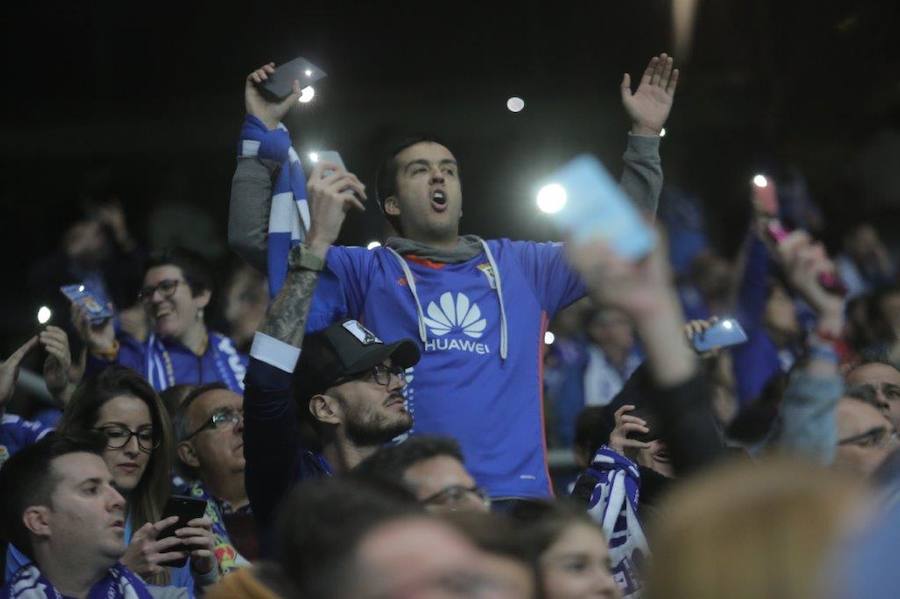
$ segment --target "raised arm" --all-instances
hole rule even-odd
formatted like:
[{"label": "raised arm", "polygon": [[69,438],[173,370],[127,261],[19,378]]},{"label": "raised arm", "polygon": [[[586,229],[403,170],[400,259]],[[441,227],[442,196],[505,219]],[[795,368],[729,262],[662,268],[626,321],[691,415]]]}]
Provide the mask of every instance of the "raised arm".
[{"label": "raised arm", "polygon": [[[236,170],[233,177],[229,209],[228,238],[229,247],[254,267],[264,273],[266,269],[266,249],[273,176],[282,163],[277,160],[257,154],[251,156],[241,152],[238,158]],[[259,125],[271,131],[275,130],[290,108],[296,104],[300,94],[299,82],[295,81],[293,94],[281,102],[271,102],[261,95],[256,86],[274,72],[274,63],[269,63],[250,73],[245,80],[245,106],[248,117],[258,119]]]},{"label": "raised arm", "polygon": [[659,154],[660,133],[670,113],[680,72],[673,67],[673,59],[664,53],[651,59],[644,72],[636,91],[632,92],[630,74],[624,74],[620,89],[623,105],[632,122],[627,148],[623,157],[624,167],[620,184],[641,210],[650,215],[655,215],[663,180],[663,176]]}]

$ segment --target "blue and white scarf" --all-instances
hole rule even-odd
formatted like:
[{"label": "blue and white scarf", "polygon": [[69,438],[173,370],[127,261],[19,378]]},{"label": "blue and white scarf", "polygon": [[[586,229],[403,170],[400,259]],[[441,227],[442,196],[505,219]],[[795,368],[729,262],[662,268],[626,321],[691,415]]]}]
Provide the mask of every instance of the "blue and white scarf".
[{"label": "blue and white scarf", "polygon": [[[227,385],[229,389],[239,394],[244,394],[244,379],[246,368],[232,341],[228,337],[209,331],[207,353],[212,352],[216,367],[217,379]],[[160,392],[178,383],[174,377],[174,367],[170,353],[161,339],[152,333],[144,344],[144,374],[155,390]]]},{"label": "blue and white scarf", "polygon": [[[108,570],[107,575],[89,590],[88,599],[153,599],[144,582],[122,564],[117,563]],[[0,592],[0,599],[63,599],[63,595],[45,578],[34,564],[28,564],[19,569],[10,581]]]},{"label": "blue and white scarf", "polygon": [[283,284],[287,274],[287,259],[290,248],[303,242],[310,223],[309,209],[306,194],[306,179],[299,157],[293,148],[288,130],[282,123],[274,130],[269,130],[263,122],[251,115],[246,115],[242,128],[238,151],[238,157],[256,157],[275,161],[281,164],[273,189],[268,232],[268,278],[270,295],[274,297]]}]

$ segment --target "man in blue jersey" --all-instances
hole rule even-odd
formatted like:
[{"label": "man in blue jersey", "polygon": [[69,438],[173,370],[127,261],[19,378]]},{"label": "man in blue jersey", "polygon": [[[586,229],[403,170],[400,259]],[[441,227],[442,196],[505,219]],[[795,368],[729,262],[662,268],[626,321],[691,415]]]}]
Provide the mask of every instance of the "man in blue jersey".
[{"label": "man in blue jersey", "polygon": [[[318,330],[345,318],[356,318],[385,340],[416,336],[423,358],[408,375],[407,399],[414,421],[413,433],[448,435],[459,440],[471,472],[494,499],[548,497],[552,492],[546,461],[541,400],[541,355],[545,325],[556,312],[585,294],[580,278],[567,266],[560,244],[489,240],[459,235],[462,197],[458,160],[446,146],[431,138],[415,138],[395,147],[378,173],[377,188],[381,208],[400,234],[374,250],[326,245],[310,234],[306,240],[307,251],[326,256],[326,267],[321,274],[309,315],[309,330]],[[662,179],[658,153],[659,135],[671,108],[678,76],[670,57],[664,54],[651,60],[634,94],[627,74],[621,84],[623,104],[633,121],[621,184],[640,208],[650,215],[655,211]],[[231,246],[258,265],[264,250],[268,218],[267,200],[275,167],[257,156],[240,159],[233,183],[229,233]],[[273,71],[265,66],[249,76],[245,96],[248,113],[272,129],[287,111],[290,103],[265,103],[254,86]],[[323,191],[324,170],[312,173],[307,189],[310,203]]]}]

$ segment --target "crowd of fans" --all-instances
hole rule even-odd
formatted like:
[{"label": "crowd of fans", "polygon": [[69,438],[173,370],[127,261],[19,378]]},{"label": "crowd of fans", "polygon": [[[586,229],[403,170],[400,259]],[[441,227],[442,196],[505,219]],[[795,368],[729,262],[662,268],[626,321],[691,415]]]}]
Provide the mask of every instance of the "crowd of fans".
[{"label": "crowd of fans", "polygon": [[[281,121],[301,91],[275,102],[257,89],[275,70],[270,63],[250,74],[229,215],[228,245],[243,259],[220,294],[205,259],[181,247],[145,251],[130,233],[118,199],[87,205],[55,254],[34,266],[29,286],[71,322],[49,324],[0,363],[0,527],[5,581],[0,597],[250,597],[255,598],[580,597],[883,597],[900,587],[891,552],[900,536],[900,452],[900,289],[892,253],[868,222],[850,228],[834,261],[810,233],[791,192],[804,186],[770,179],[752,196],[753,216],[739,255],[729,261],[710,248],[691,198],[670,190],[664,196],[656,247],[641,260],[625,260],[601,240],[562,244],[489,240],[458,233],[462,204],[460,166],[449,147],[433,136],[410,137],[385,155],[373,192],[341,165],[322,161],[304,173]],[[652,59],[634,91],[627,74],[621,85],[623,105],[631,120],[620,186],[649,223],[654,222],[663,185],[658,136],[672,108],[679,72],[664,53]],[[363,209],[371,194],[396,234],[374,250],[335,245],[348,212]],[[47,398],[11,413],[21,367],[40,351]],[[697,348],[696,341],[729,316],[747,333],[738,345]],[[571,450],[576,477],[550,477],[547,447]],[[214,299],[221,303],[223,334],[212,329]],[[64,300],[61,285],[78,285],[82,299]],[[779,218],[796,227],[786,235],[770,234]],[[544,343],[549,321],[556,340]]]}]

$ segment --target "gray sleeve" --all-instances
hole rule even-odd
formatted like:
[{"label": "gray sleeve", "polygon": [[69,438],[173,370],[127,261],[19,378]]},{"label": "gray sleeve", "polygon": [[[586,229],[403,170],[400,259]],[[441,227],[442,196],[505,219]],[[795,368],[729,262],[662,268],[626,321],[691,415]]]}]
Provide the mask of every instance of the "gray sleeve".
[{"label": "gray sleeve", "polygon": [[164,587],[147,585],[147,589],[150,595],[154,599],[190,599],[190,595],[187,589],[179,587],[168,586]]},{"label": "gray sleeve", "polygon": [[656,136],[639,136],[628,133],[628,146],[623,156],[624,162],[624,167],[620,183],[622,188],[637,206],[640,210],[655,217],[663,181],[663,175],[659,153],[660,137]]},{"label": "gray sleeve", "polygon": [[228,246],[257,270],[265,272],[267,259],[267,240],[273,175],[279,166],[276,162],[255,157],[239,157],[232,184],[229,208],[228,237]]},{"label": "gray sleeve", "polygon": [[812,376],[799,369],[792,376],[785,392],[780,415],[779,430],[774,441],[778,447],[803,455],[824,465],[830,465],[833,461],[837,443],[836,406],[843,392],[843,382],[841,376],[817,377]]}]

